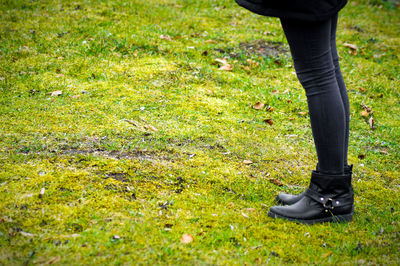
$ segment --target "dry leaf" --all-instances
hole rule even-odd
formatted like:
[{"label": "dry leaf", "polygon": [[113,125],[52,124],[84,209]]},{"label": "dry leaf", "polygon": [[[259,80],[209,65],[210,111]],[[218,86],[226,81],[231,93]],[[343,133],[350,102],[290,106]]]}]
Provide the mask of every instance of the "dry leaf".
[{"label": "dry leaf", "polygon": [[219,70],[228,71],[232,71],[233,67],[231,65],[227,64],[228,65],[224,65],[219,68]]},{"label": "dry leaf", "polygon": [[364,110],[360,112],[361,116],[366,117],[370,116],[369,115],[369,112],[368,112],[365,110]]},{"label": "dry leaf", "polygon": [[274,111],[274,108],[272,106],[268,106],[267,109],[267,111],[272,112]]},{"label": "dry leaf", "polygon": [[210,44],[214,44],[217,42],[214,40],[206,40],[205,43]]},{"label": "dry leaf", "polygon": [[160,35],[160,38],[166,40],[170,41],[171,39],[172,38],[168,35]]},{"label": "dry leaf", "polygon": [[139,123],[133,120],[124,119],[123,121],[127,122],[128,123],[137,127],[139,126]]},{"label": "dry leaf", "polygon": [[358,49],[356,45],[347,43],[344,43],[343,46],[346,47],[347,47],[353,50],[357,50]]},{"label": "dry leaf", "polygon": [[235,206],[234,203],[230,202],[231,203],[228,203],[229,208],[230,207],[234,207]]},{"label": "dry leaf", "polygon": [[148,124],[144,126],[146,128],[156,132],[159,130],[153,126],[149,124]]},{"label": "dry leaf", "polygon": [[329,257],[332,253],[332,251],[330,251],[322,255],[323,258]]},{"label": "dry leaf", "polygon": [[56,256],[58,257],[54,257],[49,260],[43,264],[45,264],[45,265],[49,264],[53,264],[59,262],[60,260],[60,256]]},{"label": "dry leaf", "polygon": [[248,218],[250,217],[246,214],[242,212],[243,213],[241,213],[243,217]]},{"label": "dry leaf", "polygon": [[264,119],[263,121],[269,124],[269,125],[273,125],[273,120],[271,119]]},{"label": "dry leaf", "polygon": [[283,186],[283,185],[282,181],[275,179],[272,178],[268,180],[270,181],[270,182],[274,184],[279,186]]},{"label": "dry leaf", "polygon": [[193,236],[189,234],[183,234],[180,241],[181,241],[182,244],[187,244],[193,242],[194,240]]},{"label": "dry leaf", "polygon": [[214,60],[224,65],[227,65],[228,63],[226,59],[224,58],[218,58]]},{"label": "dry leaf", "polygon": [[373,113],[372,109],[364,104],[362,104],[363,109],[369,113]]},{"label": "dry leaf", "polygon": [[62,91],[60,90],[56,91],[51,92],[51,96],[58,96],[62,94]]},{"label": "dry leaf", "polygon": [[244,160],[243,163],[247,165],[254,163],[250,160]]},{"label": "dry leaf", "polygon": [[36,235],[34,234],[22,231],[20,231],[20,233],[22,236],[29,237],[33,237]]},{"label": "dry leaf", "polygon": [[365,92],[367,90],[365,88],[361,87],[358,89],[362,92]]},{"label": "dry leaf", "polygon": [[389,155],[389,154],[386,149],[384,149],[379,152],[382,154],[384,154]]},{"label": "dry leaf", "polygon": [[371,129],[374,129],[374,126],[375,122],[372,116],[371,116],[368,121],[368,123]]},{"label": "dry leaf", "polygon": [[206,93],[209,95],[213,95],[215,92],[213,90],[207,89],[206,88]]},{"label": "dry leaf", "polygon": [[359,154],[358,157],[359,159],[363,159],[367,156],[364,154]]},{"label": "dry leaf", "polygon": [[263,104],[265,103],[258,102],[257,103],[253,105],[253,109],[259,110],[263,109],[265,105]]},{"label": "dry leaf", "polygon": [[249,212],[253,212],[257,210],[254,208],[246,208],[245,211]]},{"label": "dry leaf", "polygon": [[39,194],[39,198],[42,198],[44,195],[45,191],[45,187],[42,187],[40,193]]},{"label": "dry leaf", "polygon": [[307,112],[298,112],[298,114],[302,116],[306,116],[307,114]]}]

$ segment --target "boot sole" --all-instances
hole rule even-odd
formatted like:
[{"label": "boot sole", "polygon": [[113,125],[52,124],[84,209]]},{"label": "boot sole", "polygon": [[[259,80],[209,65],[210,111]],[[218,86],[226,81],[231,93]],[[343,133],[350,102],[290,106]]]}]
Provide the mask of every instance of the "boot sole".
[{"label": "boot sole", "polygon": [[337,215],[329,217],[318,219],[309,219],[309,220],[294,218],[286,217],[272,212],[268,212],[268,216],[272,218],[279,218],[291,221],[295,221],[304,224],[324,223],[326,222],[339,223],[349,222],[353,220],[353,212],[349,213],[350,214]]}]

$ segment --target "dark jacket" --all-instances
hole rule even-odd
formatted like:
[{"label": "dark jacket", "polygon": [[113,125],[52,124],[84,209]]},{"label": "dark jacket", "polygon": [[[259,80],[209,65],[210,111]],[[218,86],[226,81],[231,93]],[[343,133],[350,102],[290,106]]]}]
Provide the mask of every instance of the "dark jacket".
[{"label": "dark jacket", "polygon": [[347,0],[235,0],[239,5],[255,13],[266,16],[278,17],[283,18],[304,20],[313,21],[321,21],[326,19],[335,14],[347,4]]}]

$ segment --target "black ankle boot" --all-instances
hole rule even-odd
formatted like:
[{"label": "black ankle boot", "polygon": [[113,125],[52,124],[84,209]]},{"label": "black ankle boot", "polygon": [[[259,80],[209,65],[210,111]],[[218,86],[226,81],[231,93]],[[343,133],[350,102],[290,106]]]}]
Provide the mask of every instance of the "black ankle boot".
[{"label": "black ankle boot", "polygon": [[[275,200],[278,204],[289,205],[293,204],[300,200],[300,199],[304,197],[306,191],[305,191],[300,194],[296,195],[284,193],[280,193],[275,199]],[[352,173],[353,164],[350,165],[346,165],[344,168],[344,174],[350,174],[351,177]],[[317,172],[319,172],[319,165],[317,162],[316,171]]]},{"label": "black ankle boot", "polygon": [[268,215],[273,218],[281,218],[302,223],[309,224],[324,222],[347,222],[352,220],[354,207],[354,195],[351,183],[351,174],[335,175],[328,175],[316,171],[312,171],[310,186],[299,201],[291,205],[279,206],[274,206],[270,208]]}]

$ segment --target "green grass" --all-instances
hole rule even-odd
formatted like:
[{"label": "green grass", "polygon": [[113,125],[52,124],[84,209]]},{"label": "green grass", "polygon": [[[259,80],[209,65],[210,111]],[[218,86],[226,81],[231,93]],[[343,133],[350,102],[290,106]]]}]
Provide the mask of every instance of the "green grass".
[{"label": "green grass", "polygon": [[[351,105],[349,162],[354,164],[355,219],[349,224],[323,224],[308,226],[268,218],[267,211],[279,191],[300,192],[306,187],[317,160],[309,120],[305,94],[295,75],[287,44],[278,19],[257,16],[239,7],[232,1],[193,0],[131,1],[80,0],[74,1],[6,1],[0,3],[0,230],[0,264],[40,264],[47,263],[78,264],[268,264],[398,264],[400,248],[400,155],[399,34],[400,12],[394,1],[351,1],[341,13],[338,34],[338,48]],[[373,130],[361,115],[363,103],[372,109],[375,125]],[[221,71],[215,59],[225,57],[234,71]],[[259,101],[273,107],[273,111],[252,109],[252,105]],[[273,50],[272,56],[254,51],[260,44]],[[185,232],[195,238],[189,245],[179,241]],[[345,43],[357,44],[357,54],[351,54]],[[62,91],[60,96],[51,96],[53,91]],[[265,124],[264,119],[272,119],[273,125]]]}]

